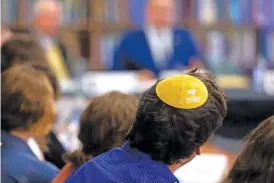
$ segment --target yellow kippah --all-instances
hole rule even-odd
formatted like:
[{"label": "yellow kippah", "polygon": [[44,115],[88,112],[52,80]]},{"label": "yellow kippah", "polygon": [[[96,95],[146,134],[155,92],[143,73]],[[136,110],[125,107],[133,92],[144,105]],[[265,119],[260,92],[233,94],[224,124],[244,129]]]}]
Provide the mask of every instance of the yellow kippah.
[{"label": "yellow kippah", "polygon": [[178,75],[174,76],[168,77],[167,78],[159,82],[156,87],[156,93],[160,100],[169,105],[176,108],[187,109],[194,109],[204,105],[208,98],[208,91],[204,83],[200,80],[195,77],[188,75]]}]

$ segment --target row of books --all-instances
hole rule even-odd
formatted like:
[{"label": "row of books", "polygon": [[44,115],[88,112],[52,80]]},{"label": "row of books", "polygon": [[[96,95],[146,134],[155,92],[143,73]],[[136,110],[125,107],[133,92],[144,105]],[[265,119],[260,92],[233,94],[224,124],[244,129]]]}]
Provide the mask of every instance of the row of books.
[{"label": "row of books", "polygon": [[257,41],[255,32],[250,30],[241,31],[237,31],[230,33],[230,34],[214,30],[216,31],[208,31],[206,38],[206,44],[202,47],[202,51],[204,56],[204,59],[210,69],[217,73],[227,73],[225,74],[233,73],[249,72],[256,64],[256,49]]},{"label": "row of books", "polygon": [[[32,20],[34,13],[35,7],[34,7],[37,0],[1,0],[1,20],[3,23],[10,24],[15,24],[19,22],[28,23]],[[61,1],[63,8],[62,24],[82,23],[86,23],[88,20],[88,4],[89,0],[64,0],[62,1]]]},{"label": "row of books", "polygon": [[[257,25],[274,27],[274,0],[193,0],[195,6],[194,10],[195,14],[195,19],[199,22],[203,24],[214,24],[227,21],[227,20],[236,25]],[[145,8],[148,0],[120,0],[120,4],[115,1],[111,0],[104,0],[103,7],[104,11],[102,13],[101,20],[109,24],[113,24],[122,23],[125,21],[125,16],[129,14],[129,19],[133,25],[141,26],[145,24]],[[190,7],[191,9],[191,0],[175,0],[176,14],[176,19],[180,21],[187,18],[191,16]]]},{"label": "row of books", "polygon": [[[234,73],[250,73],[257,63],[257,55],[261,55],[266,61],[268,66],[274,67],[274,31],[262,31],[259,37],[256,32],[251,30],[246,30],[236,31],[228,33],[227,31],[226,33],[216,30],[210,31],[206,33],[206,40],[203,44],[201,43],[199,44],[207,66],[213,71],[217,73],[224,73],[229,74]],[[121,33],[117,34],[108,34],[102,37],[100,45],[101,45],[101,60],[106,69],[110,68],[112,65],[115,47],[119,44]]]},{"label": "row of books", "polygon": [[[193,0],[195,7],[195,19],[202,24],[212,24],[229,20],[236,25],[257,25],[274,27],[274,0]],[[101,9],[93,18],[104,22],[108,24],[112,24],[123,23],[128,20],[137,25],[144,25],[145,21],[145,9],[147,0],[102,0],[98,8]],[[15,23],[18,19],[18,17],[23,15],[23,22],[26,22],[30,20],[33,14],[33,6],[36,0],[25,0],[24,3],[18,3],[24,1],[18,0],[1,0],[2,8],[2,21],[10,23]],[[88,4],[93,0],[62,0],[64,12],[63,22],[66,24],[78,22],[86,22],[88,19],[90,6]],[[179,21],[188,17],[191,16],[190,9],[190,0],[176,0],[176,17]],[[23,13],[19,12],[23,11]]]},{"label": "row of books", "polygon": [[[253,25],[253,24],[266,27],[270,26],[274,26],[274,0],[229,0],[225,1],[213,0],[195,0],[195,5],[196,19],[200,22],[204,24],[213,24],[217,22],[229,21],[233,24],[238,25]],[[228,18],[227,16],[228,13]]]}]

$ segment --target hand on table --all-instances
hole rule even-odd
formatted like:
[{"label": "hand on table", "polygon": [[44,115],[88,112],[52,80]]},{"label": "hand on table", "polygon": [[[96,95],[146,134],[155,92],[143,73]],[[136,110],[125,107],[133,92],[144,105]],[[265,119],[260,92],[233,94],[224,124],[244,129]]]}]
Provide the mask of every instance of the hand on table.
[{"label": "hand on table", "polygon": [[200,60],[196,59],[192,59],[190,60],[189,69],[200,68],[204,68],[204,66]]},{"label": "hand on table", "polygon": [[154,73],[152,71],[145,69],[143,70],[138,71],[138,76],[141,81],[145,81],[154,79],[155,77]]}]

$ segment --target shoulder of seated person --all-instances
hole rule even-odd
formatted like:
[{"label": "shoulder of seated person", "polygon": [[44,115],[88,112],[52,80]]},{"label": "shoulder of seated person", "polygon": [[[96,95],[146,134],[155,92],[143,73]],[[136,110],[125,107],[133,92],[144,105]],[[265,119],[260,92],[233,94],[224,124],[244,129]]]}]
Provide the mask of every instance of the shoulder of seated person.
[{"label": "shoulder of seated person", "polygon": [[132,30],[128,31],[123,34],[123,39],[128,39],[134,36],[139,35],[145,31],[142,29],[135,29],[137,30]]},{"label": "shoulder of seated person", "polygon": [[18,156],[14,156],[14,158],[10,159],[6,159],[6,162],[3,158],[1,163],[5,170],[10,176],[19,178],[21,177],[30,178],[31,180],[31,177],[41,178],[41,180],[51,179],[56,176],[59,170],[56,166],[48,162],[43,162],[33,157],[26,155],[18,154]]}]

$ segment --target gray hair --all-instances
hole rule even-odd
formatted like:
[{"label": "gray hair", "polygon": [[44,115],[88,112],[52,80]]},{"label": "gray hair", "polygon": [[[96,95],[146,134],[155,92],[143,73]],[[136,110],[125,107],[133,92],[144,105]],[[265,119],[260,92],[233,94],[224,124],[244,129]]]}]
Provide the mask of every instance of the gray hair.
[{"label": "gray hair", "polygon": [[34,14],[35,16],[41,13],[43,13],[47,11],[49,11],[55,8],[62,9],[62,3],[56,0],[40,0],[36,2],[34,8]]}]

